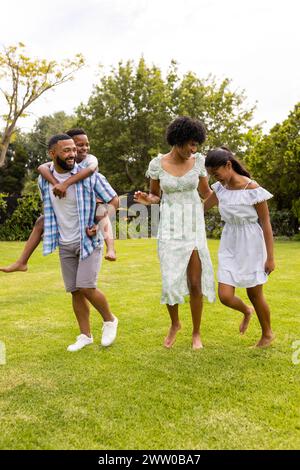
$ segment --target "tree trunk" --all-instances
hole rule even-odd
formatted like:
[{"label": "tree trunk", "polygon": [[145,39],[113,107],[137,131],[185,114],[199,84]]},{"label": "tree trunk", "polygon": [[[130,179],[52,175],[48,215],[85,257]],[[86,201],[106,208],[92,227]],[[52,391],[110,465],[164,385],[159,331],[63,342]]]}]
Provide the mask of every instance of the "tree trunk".
[{"label": "tree trunk", "polygon": [[6,136],[0,145],[1,154],[0,155],[0,168],[4,166],[6,161],[6,156],[10,141],[10,137],[8,137]]},{"label": "tree trunk", "polygon": [[6,162],[6,158],[7,152],[12,136],[14,132],[17,120],[19,116],[20,115],[15,115],[17,116],[14,116],[13,120],[8,127],[7,126],[2,136],[1,142],[0,145],[0,152],[1,150],[0,157],[0,168],[4,166]]},{"label": "tree trunk", "polygon": [[127,162],[125,162],[125,167],[126,175],[128,179],[131,184],[134,184],[134,181],[131,175],[130,174]]}]

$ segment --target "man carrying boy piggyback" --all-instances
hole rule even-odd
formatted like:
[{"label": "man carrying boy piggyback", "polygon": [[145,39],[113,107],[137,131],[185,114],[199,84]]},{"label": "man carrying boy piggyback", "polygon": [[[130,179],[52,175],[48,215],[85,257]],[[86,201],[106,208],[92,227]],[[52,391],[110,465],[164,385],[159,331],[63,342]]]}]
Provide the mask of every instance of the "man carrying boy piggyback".
[{"label": "man carrying boy piggyback", "polygon": [[[38,167],[38,171],[52,186],[53,194],[59,198],[65,197],[68,187],[90,176],[96,171],[98,171],[98,162],[97,158],[89,153],[90,147],[88,137],[85,131],[81,128],[74,128],[67,131],[66,134],[73,139],[77,149],[77,154],[75,160],[79,165],[81,171],[69,177],[61,184],[55,179],[51,170],[52,162],[43,163]],[[0,267],[0,271],[7,273],[20,272],[26,272],[28,268],[28,264],[29,260],[42,239],[44,227],[44,216],[40,216],[36,221],[29,237],[22,251],[17,260],[8,266]],[[107,209],[111,209],[112,214],[108,214],[102,200],[98,199],[95,217],[95,223],[99,225],[106,244],[106,252],[105,259],[111,261],[116,261],[116,254],[114,244],[114,235],[109,215],[115,216],[115,212],[112,206],[108,205]],[[96,226],[88,229],[88,234],[91,236],[95,235]]]},{"label": "man carrying boy piggyback", "polygon": [[[103,238],[101,231],[90,230],[94,223],[96,204],[96,197],[118,209],[119,201],[116,193],[103,175],[95,172],[89,176],[67,187],[65,193],[65,197],[56,197],[53,191],[53,187],[43,176],[39,176],[39,184],[44,205],[44,234],[43,247],[44,255],[52,253],[58,245],[62,272],[66,290],[72,294],[73,309],[79,325],[80,333],[75,343],[68,347],[68,351],[76,351],[94,342],[90,330],[88,301],[98,310],[104,320],[101,344],[106,347],[112,344],[116,337],[118,320],[111,312],[107,301],[104,295],[97,287],[97,280],[102,258]],[[48,151],[53,163],[51,171],[58,184],[64,186],[67,180],[82,171],[75,162],[76,152],[76,147],[72,138],[66,134],[57,134],[50,138],[48,145]],[[62,189],[58,186],[58,192]]]}]

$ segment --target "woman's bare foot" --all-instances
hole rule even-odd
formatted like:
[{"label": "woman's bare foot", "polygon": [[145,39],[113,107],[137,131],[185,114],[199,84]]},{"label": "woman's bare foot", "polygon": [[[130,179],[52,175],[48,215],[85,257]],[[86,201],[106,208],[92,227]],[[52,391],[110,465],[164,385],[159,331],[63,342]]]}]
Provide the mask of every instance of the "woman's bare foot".
[{"label": "woman's bare foot", "polygon": [[111,261],[116,261],[116,254],[114,250],[112,249],[108,249],[110,250],[107,250],[105,257],[106,260]]},{"label": "woman's bare foot", "polygon": [[243,335],[246,331],[248,327],[251,317],[254,312],[254,308],[250,306],[248,308],[248,313],[243,315],[245,316],[244,317],[239,327],[240,334]]},{"label": "woman's bare foot", "polygon": [[203,346],[200,335],[199,333],[193,333],[192,338],[192,346],[193,350],[196,350],[203,349]]},{"label": "woman's bare foot", "polygon": [[15,272],[20,271],[24,272],[28,270],[27,264],[23,264],[17,261],[16,262],[6,267],[0,267],[0,271],[7,273]]},{"label": "woman's bare foot", "polygon": [[275,337],[275,336],[272,332],[271,334],[266,336],[262,336],[258,343],[253,347],[257,348],[265,348],[269,346],[274,341]]},{"label": "woman's bare foot", "polygon": [[175,342],[177,332],[181,329],[181,325],[180,323],[176,323],[178,324],[171,325],[169,332],[164,341],[164,346],[167,348],[171,348]]}]

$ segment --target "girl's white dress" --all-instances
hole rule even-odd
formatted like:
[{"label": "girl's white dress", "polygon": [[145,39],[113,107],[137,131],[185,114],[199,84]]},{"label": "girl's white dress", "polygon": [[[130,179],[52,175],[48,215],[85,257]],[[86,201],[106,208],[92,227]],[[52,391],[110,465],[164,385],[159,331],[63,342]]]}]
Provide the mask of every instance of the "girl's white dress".
[{"label": "girl's white dress", "polygon": [[223,187],[219,181],[211,186],[219,201],[219,209],[222,219],[225,223],[222,233],[218,256],[218,281],[231,286],[248,288],[263,284],[267,281],[267,275],[265,272],[264,267],[267,255],[263,232],[258,222],[258,215],[254,205],[267,200],[273,197],[268,191],[261,187],[253,189],[229,190]]},{"label": "girl's white dress", "polygon": [[177,177],[164,170],[161,164],[161,159],[163,155],[159,155],[150,162],[146,176],[159,181],[163,193],[160,206],[160,217],[158,235],[158,249],[162,278],[162,292],[161,303],[171,305],[184,303],[184,296],[189,295],[187,279],[187,267],[193,250],[197,250],[202,264],[201,288],[203,293],[211,303],[215,300],[215,287],[213,269],[207,245],[203,206],[198,191],[199,177],[207,175],[204,163],[204,156],[198,153],[195,156],[195,163],[192,169],[182,176]]}]

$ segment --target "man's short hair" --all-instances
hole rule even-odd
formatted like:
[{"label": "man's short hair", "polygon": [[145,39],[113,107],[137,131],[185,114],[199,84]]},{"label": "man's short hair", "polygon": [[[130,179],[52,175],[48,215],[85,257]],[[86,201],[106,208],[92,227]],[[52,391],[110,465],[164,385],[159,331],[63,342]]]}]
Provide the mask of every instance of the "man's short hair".
[{"label": "man's short hair", "polygon": [[67,131],[66,130],[66,134],[70,136],[72,139],[74,136],[83,135],[87,135],[85,131],[83,130],[85,129],[79,128],[73,128],[71,129]]},{"label": "man's short hair", "polygon": [[58,134],[54,135],[49,139],[47,147],[50,151],[52,147],[57,144],[57,142],[61,141],[62,140],[70,140],[73,138],[67,134]]}]

